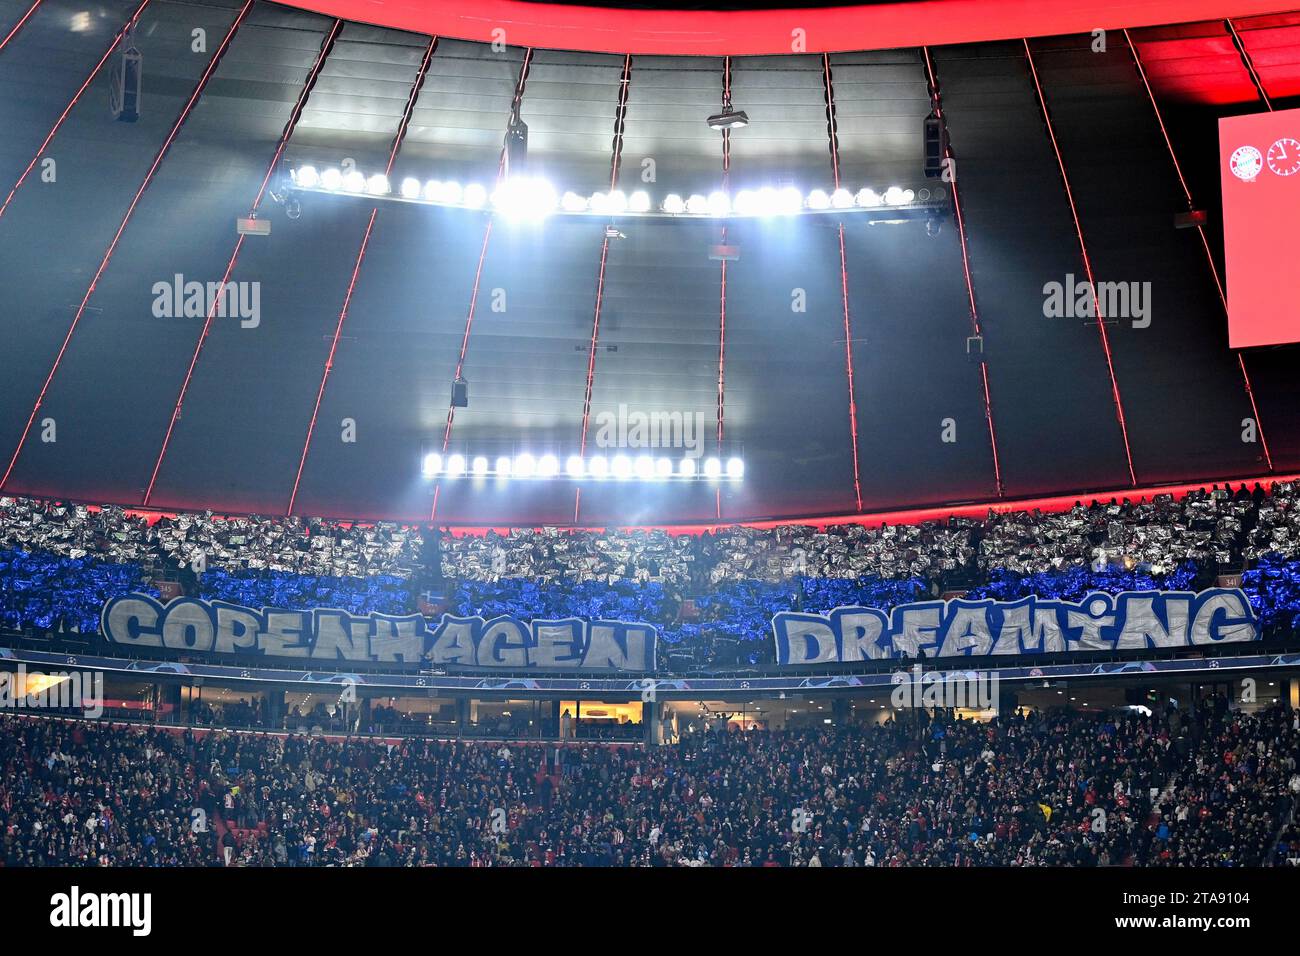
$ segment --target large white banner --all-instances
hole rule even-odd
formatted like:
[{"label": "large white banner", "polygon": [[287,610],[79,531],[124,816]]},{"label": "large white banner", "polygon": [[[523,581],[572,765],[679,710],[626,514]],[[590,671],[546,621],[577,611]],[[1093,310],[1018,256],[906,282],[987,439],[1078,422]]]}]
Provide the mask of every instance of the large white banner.
[{"label": "large white banner", "polygon": [[1145,591],[1118,594],[1092,593],[1077,603],[1029,597],[1014,601],[953,599],[904,604],[888,612],[874,608],[840,607],[825,615],[790,612],[777,613],[772,622],[778,664],[805,665],[897,658],[970,656],[1175,648],[1259,639],[1260,627],[1247,598],[1242,590],[1213,588],[1198,593]]},{"label": "large white banner", "polygon": [[225,653],[320,661],[363,661],[467,666],[498,669],[654,671],[657,631],[651,624],[579,619],[521,621],[505,616],[493,618],[443,616],[435,627],[422,615],[353,614],[339,609],[289,610],[270,608],[255,609],[219,601],[177,598],[164,605],[148,595],[136,593],[114,598],[101,611],[101,630],[109,641],[122,645],[204,653]]}]

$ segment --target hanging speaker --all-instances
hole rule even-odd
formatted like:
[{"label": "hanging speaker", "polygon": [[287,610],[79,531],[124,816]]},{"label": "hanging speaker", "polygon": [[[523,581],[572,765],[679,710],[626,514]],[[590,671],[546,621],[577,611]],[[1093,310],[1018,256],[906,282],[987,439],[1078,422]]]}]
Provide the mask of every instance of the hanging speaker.
[{"label": "hanging speaker", "polygon": [[505,139],[506,161],[506,175],[513,175],[522,171],[525,167],[527,162],[528,140],[528,125],[516,116],[510,123],[507,130]]},{"label": "hanging speaker", "polygon": [[132,46],[123,52],[113,71],[110,93],[110,103],[113,119],[129,123],[137,121],[140,114],[142,91],[142,56],[136,47]]},{"label": "hanging speaker", "polygon": [[932,112],[924,121],[923,138],[923,163],[924,175],[928,178],[940,178],[943,171],[943,161],[947,152],[948,138],[945,123]]}]

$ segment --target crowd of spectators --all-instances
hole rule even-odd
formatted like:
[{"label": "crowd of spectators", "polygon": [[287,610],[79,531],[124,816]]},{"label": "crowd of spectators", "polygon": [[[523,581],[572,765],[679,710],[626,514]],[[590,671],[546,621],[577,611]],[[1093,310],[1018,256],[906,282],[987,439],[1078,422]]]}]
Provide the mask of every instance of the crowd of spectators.
[{"label": "crowd of spectators", "polygon": [[918,577],[940,584],[976,581],[996,569],[1028,574],[1104,564],[1144,567],[1159,575],[1185,562],[1231,570],[1266,553],[1300,555],[1300,489],[1290,482],[1272,486],[1214,486],[1176,498],[1166,493],[1146,499],[1081,502],[1065,512],[989,511],[986,517],[883,526],[790,524],[767,530],[744,526],[720,528],[694,537],[671,537],[660,531],[575,532],[559,529],[515,529],[511,533],[446,537],[442,541],[443,571],[450,580],[487,580],[523,576],[545,581],[659,581],[676,589],[689,584],[699,590],[727,581],[750,580],[779,583],[796,577],[900,579]]},{"label": "crowd of spectators", "polygon": [[[652,530],[583,531],[547,528],[466,534],[438,533],[393,523],[353,524],[318,519],[241,517],[183,514],[151,520],[116,507],[96,508],[23,498],[0,498],[0,550],[42,551],[72,558],[95,556],[160,568],[204,567],[231,571],[264,570],[337,577],[410,576],[422,571],[450,582],[526,578],[542,584],[596,582],[657,582],[684,593],[728,581],[780,582],[797,577],[953,580],[983,576],[997,569],[1029,574],[1110,562],[1163,572],[1187,561],[1232,569],[1268,553],[1300,556],[1300,490],[1291,482],[1270,487],[1216,486],[1177,497],[1164,494],[1138,500],[1095,501],[1058,512],[990,510],[986,517],[883,526],[790,524],[767,530],[738,525],[691,535]],[[435,548],[425,551],[426,533],[437,539]]]},{"label": "crowd of spectators", "polygon": [[806,732],[702,732],[660,749],[590,743],[560,748],[559,764],[548,763],[556,748],[456,741],[332,739],[233,732],[127,728],[97,723],[0,715],[0,856],[6,864],[152,865],[729,866],[1236,866],[1287,863],[1294,854],[1295,830],[1288,827],[1300,788],[1300,717],[1277,706],[1251,715],[1222,705],[1195,712],[1084,714],[1069,711],[1019,713],[982,723],[921,711],[901,712],[897,720]]},{"label": "crowd of spectators", "polygon": [[1271,486],[1212,487],[1182,495],[1079,503],[1064,512],[989,511],[983,519],[959,516],[913,525],[790,525],[773,528],[723,527],[692,535],[653,530],[578,531],[550,528],[468,534],[391,524],[357,525],[293,518],[140,517],[122,511],[0,497],[0,626],[40,635],[97,632],[99,609],[113,595],[171,585],[186,594],[251,606],[336,607],[356,613],[406,613],[637,620],[658,624],[669,670],[689,671],[766,663],[770,615],[785,610],[823,612],[845,604],[886,608],[952,591],[1008,600],[1028,594],[1076,601],[1091,590],[1202,589],[1222,573],[1247,571],[1244,585],[1269,637],[1286,637],[1300,622],[1300,489],[1292,482]]},{"label": "crowd of spectators", "polygon": [[211,513],[148,517],[113,506],[94,507],[27,498],[0,497],[0,550],[41,551],[70,558],[97,557],[141,565],[144,569],[220,568],[228,571],[261,570],[336,577],[386,575],[409,576],[421,561],[422,535],[418,529],[391,523],[361,524],[294,517],[215,517]]}]

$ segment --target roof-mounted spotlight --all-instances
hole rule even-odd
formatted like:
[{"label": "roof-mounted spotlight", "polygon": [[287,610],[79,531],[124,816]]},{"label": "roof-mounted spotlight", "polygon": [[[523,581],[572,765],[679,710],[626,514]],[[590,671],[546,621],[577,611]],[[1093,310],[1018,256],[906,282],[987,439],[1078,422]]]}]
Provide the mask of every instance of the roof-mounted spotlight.
[{"label": "roof-mounted spotlight", "polygon": [[707,117],[707,123],[710,128],[716,131],[722,131],[742,128],[750,123],[746,112],[732,109],[731,104],[726,104],[721,112]]}]

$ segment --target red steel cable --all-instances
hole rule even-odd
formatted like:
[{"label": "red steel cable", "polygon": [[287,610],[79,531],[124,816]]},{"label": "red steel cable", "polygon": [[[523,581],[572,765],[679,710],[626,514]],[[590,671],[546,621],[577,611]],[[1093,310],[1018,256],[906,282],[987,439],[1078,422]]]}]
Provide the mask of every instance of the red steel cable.
[{"label": "red steel cable", "polygon": [[[494,220],[489,216],[486,223],[475,275],[460,352],[453,381],[460,380],[466,358],[484,263]],[[517,81],[510,114],[510,118],[517,116],[522,100],[534,50],[530,46],[526,50]],[[455,406],[450,404],[444,430],[442,449],[444,454],[449,446],[455,415]],[[503,142],[495,181],[499,185],[504,174],[507,154]],[[435,483],[434,494],[430,512],[430,521],[435,520],[441,485],[441,480]]]},{"label": "red steel cable", "polygon": [[1242,61],[1261,99],[1267,108],[1271,112],[1274,108],[1267,94],[1264,86],[1254,66],[1253,61],[1234,25],[1231,18],[1225,18],[1225,24]]},{"label": "red steel cable", "polygon": [[[580,448],[579,455],[585,457],[585,453],[594,383],[594,374],[609,244],[609,237],[607,233],[602,242],[598,273],[592,335],[590,342],[582,418]],[[631,57],[625,54],[612,149],[610,191],[615,191],[621,166],[622,147],[630,80]],[[574,522],[579,521],[581,494],[581,485],[575,489],[575,501]]]},{"label": "red steel cable", "polygon": [[[300,117],[308,97],[343,25],[342,20],[335,20],[330,30],[324,39],[316,59],[297,98],[295,105],[285,126],[270,164],[250,208],[249,218],[255,218],[271,178]],[[210,307],[189,364],[141,504],[148,505],[169,446],[175,427],[181,416],[182,406],[188,392],[199,357],[209,335],[212,323],[221,300],[218,296]],[[230,279],[246,236],[239,234],[223,275],[221,286],[223,290]]]},{"label": "red steel cable", "polygon": [[[725,400],[725,363],[727,260],[725,256],[721,260],[720,283],[719,342],[717,404],[717,448],[721,459],[724,436]],[[722,190],[727,193],[729,185],[730,157],[730,129],[723,128],[722,133]],[[731,56],[724,58],[724,105],[729,108],[731,104]],[[721,520],[721,491],[720,486],[715,489],[715,515]],[[727,237],[727,227],[724,222],[720,235],[721,244],[725,246]]]},{"label": "red steel cable", "polygon": [[[958,228],[964,278],[968,294],[968,301],[973,333],[978,337],[982,336],[982,328],[977,307],[969,258],[966,227],[955,174],[953,174],[949,184],[952,189],[954,214]],[[991,401],[991,392],[987,364],[981,360],[980,367],[985,415],[990,438],[996,490],[1000,498],[1004,493]],[[938,85],[928,47],[922,47],[930,88],[933,92],[933,101],[936,117],[945,125]],[[949,142],[945,151],[945,159],[952,160],[954,156]]]},{"label": "red steel cable", "polygon": [[1120,427],[1131,484],[1137,486],[1137,481],[1122,403],[1103,313],[1096,292],[1096,287],[1091,262],[1087,251],[1079,217],[1061,152],[1055,135],[1048,108],[1027,39],[1022,39],[1023,44],[1037,95],[1061,175],[1072,216],[1097,320],[1098,328],[1105,356],[1118,423]]},{"label": "red steel cable", "polygon": [[[292,515],[327,383],[333,367],[341,334],[378,213],[380,207],[376,204],[372,209],[357,255],[335,328],[313,408],[285,516]],[[392,144],[384,173],[385,177],[390,175],[398,152],[402,144],[431,60],[438,43],[437,37],[431,37],[411,89]]]},{"label": "red steel cable", "polygon": [[0,51],[2,51],[26,23],[29,18],[34,14],[44,0],[34,0],[32,5],[3,39],[0,39]]},{"label": "red steel cable", "polygon": [[254,0],[246,0],[210,61],[186,104],[177,118],[125,213],[119,226],[89,284],[41,388],[16,447],[0,480],[0,490],[6,485],[20,456],[31,428],[70,342],[100,279],[103,275],[124,232],[137,206],[181,128],[193,109],[238,29],[251,9]]},{"label": "red steel cable", "polygon": [[67,118],[73,108],[96,77],[129,29],[135,24],[150,0],[142,0],[131,16],[114,37],[108,48],[68,103],[49,131],[38,149],[0,206],[0,217],[2,217],[12,201],[17,191],[23,184]]},{"label": "red steel cable", "polygon": [[[844,227],[842,220],[838,225],[838,236],[844,333],[845,337],[845,353],[854,489],[857,510],[862,511],[855,383]],[[837,191],[841,185],[837,121],[832,80],[828,54],[823,53],[823,72],[828,134],[832,161],[834,187]]]},{"label": "red steel cable", "polygon": [[[1123,32],[1138,72],[1153,108],[1164,141],[1166,145],[1189,210],[1196,207],[1186,180],[1140,57],[1127,29]],[[1238,350],[1237,357],[1245,389],[1250,403],[1266,464],[1270,472],[1275,470],[1264,432],[1250,378],[1246,367],[1244,352]],[[1197,223],[1197,228],[1211,273],[1226,316],[1228,308],[1224,287],[1212,254],[1204,226]],[[1272,109],[1266,98],[1265,103]]]}]

